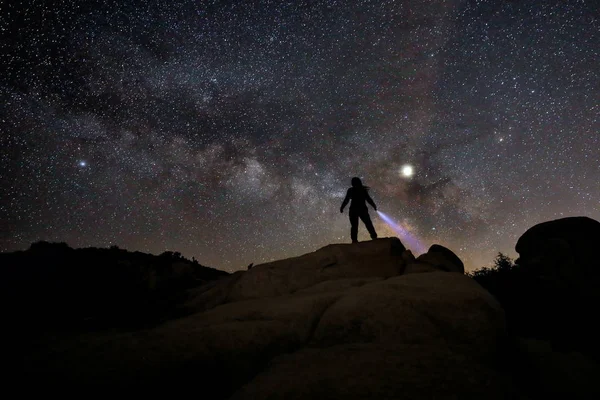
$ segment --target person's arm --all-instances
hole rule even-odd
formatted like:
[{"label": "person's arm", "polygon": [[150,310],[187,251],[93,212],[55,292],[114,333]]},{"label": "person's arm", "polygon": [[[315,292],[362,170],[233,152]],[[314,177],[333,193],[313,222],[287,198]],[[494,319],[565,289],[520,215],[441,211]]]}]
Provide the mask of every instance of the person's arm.
[{"label": "person's arm", "polygon": [[368,192],[366,192],[366,201],[372,206],[375,211],[377,211],[377,208],[374,202],[370,196]]},{"label": "person's arm", "polygon": [[346,196],[341,206],[340,211],[342,214],[345,207],[348,203],[351,197],[351,188],[349,188],[347,192]]}]

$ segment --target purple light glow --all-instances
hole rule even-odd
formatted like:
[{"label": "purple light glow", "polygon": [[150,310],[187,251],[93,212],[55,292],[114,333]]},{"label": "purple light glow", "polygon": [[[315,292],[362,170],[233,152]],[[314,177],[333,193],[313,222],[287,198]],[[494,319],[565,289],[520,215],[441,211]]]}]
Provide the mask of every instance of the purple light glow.
[{"label": "purple light glow", "polygon": [[384,213],[377,211],[378,215],[397,233],[400,238],[402,242],[408,245],[407,247],[411,249],[416,255],[421,254],[426,252],[426,247],[418,238],[413,235],[406,229],[397,223]]}]

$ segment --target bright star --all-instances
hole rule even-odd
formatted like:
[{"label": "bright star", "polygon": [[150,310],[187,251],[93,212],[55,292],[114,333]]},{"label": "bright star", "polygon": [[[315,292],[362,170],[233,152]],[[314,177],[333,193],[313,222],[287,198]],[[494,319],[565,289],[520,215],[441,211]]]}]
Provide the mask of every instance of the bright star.
[{"label": "bright star", "polygon": [[403,177],[409,178],[413,176],[414,174],[414,170],[412,166],[407,164],[408,165],[404,165],[401,169],[401,173]]},{"label": "bright star", "polygon": [[79,162],[79,166],[81,167],[85,167],[87,166],[87,162],[83,160]]}]

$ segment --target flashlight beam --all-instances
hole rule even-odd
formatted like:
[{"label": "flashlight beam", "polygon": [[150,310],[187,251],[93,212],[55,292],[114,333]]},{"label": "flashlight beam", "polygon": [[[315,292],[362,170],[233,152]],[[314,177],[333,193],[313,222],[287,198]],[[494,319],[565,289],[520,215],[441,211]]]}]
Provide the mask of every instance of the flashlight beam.
[{"label": "flashlight beam", "polygon": [[377,213],[384,221],[389,226],[397,233],[401,240],[410,246],[415,252],[420,253],[425,253],[426,249],[425,245],[415,236],[406,229],[399,224],[395,222],[392,218],[380,211],[377,211]]}]

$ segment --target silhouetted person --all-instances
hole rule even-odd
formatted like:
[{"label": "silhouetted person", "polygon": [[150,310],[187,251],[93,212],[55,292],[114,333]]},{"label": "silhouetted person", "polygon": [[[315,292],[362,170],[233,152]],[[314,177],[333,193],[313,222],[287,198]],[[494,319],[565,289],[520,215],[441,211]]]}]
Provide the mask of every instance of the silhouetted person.
[{"label": "silhouetted person", "polygon": [[351,235],[352,243],[357,243],[358,225],[358,219],[360,218],[365,225],[372,239],[376,239],[377,235],[369,215],[366,203],[367,202],[377,211],[377,207],[368,192],[369,188],[363,185],[359,177],[354,177],[351,181],[352,187],[348,189],[346,196],[340,208],[340,212],[343,213],[345,205],[351,200],[349,215],[351,226]]}]

